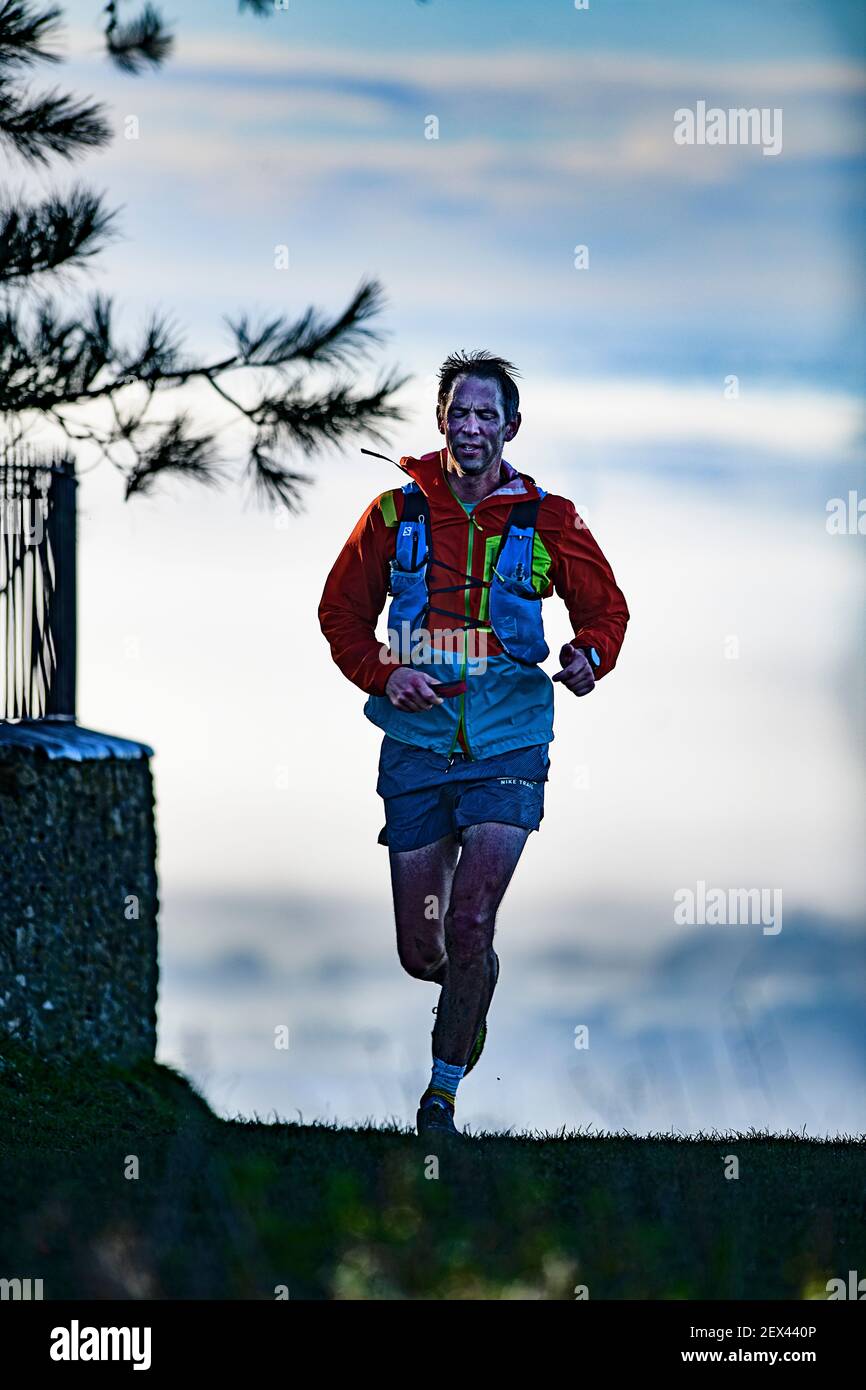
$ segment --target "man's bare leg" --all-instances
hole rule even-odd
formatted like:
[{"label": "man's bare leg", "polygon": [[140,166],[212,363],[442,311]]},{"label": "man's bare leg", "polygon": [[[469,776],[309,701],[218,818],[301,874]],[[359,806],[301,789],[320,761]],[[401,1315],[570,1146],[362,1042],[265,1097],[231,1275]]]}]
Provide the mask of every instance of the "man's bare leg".
[{"label": "man's bare leg", "polygon": [[463,830],[463,844],[444,921],[444,938],[447,966],[433,1037],[433,1054],[444,1062],[459,1066],[465,1065],[480,1025],[487,1013],[495,984],[495,962],[492,946],[497,912],[530,832],[520,827],[489,821]]},{"label": "man's bare leg", "polygon": [[398,952],[402,967],[413,977],[443,984],[446,964],[445,919],[460,848],[455,835],[449,835],[415,851],[389,852]]}]

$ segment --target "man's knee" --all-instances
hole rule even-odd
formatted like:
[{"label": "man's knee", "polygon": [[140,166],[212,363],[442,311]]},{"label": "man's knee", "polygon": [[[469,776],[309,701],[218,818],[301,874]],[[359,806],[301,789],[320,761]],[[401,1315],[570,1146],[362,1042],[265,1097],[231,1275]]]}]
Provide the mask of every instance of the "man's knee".
[{"label": "man's knee", "polygon": [[492,944],[494,932],[494,915],[482,905],[468,903],[464,905],[458,904],[448,910],[445,920],[445,940],[448,957],[459,965],[465,965],[484,955]]},{"label": "man's knee", "polygon": [[428,950],[416,943],[408,943],[398,938],[398,954],[401,966],[412,978],[435,981],[444,968],[447,957],[441,948],[432,947]]}]

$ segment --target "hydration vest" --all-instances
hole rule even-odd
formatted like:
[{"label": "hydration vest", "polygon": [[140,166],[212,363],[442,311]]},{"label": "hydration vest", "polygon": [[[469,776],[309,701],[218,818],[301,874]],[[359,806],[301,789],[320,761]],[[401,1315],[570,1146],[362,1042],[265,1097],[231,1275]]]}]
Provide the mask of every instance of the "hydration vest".
[{"label": "hydration vest", "polygon": [[[404,499],[403,513],[397,524],[395,556],[391,563],[389,592],[392,598],[388,614],[388,629],[397,635],[404,651],[403,636],[425,628],[429,612],[452,617],[464,628],[489,626],[501,647],[513,660],[526,665],[537,665],[550,654],[544,636],[541,609],[542,596],[532,587],[532,558],[538,506],[546,491],[539,488],[539,497],[512,504],[491,569],[489,584],[488,623],[431,604],[431,596],[485,585],[486,581],[464,574],[434,557],[428,514],[428,499],[414,480],[402,488]],[[430,587],[430,570],[434,564],[459,576],[463,582]]]}]

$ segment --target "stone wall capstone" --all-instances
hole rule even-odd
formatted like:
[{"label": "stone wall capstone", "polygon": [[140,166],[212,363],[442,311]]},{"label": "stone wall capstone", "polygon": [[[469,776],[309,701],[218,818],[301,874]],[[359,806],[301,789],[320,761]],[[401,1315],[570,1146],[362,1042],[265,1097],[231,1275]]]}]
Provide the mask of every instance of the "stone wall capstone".
[{"label": "stone wall capstone", "polygon": [[152,751],[147,745],[50,720],[0,724],[0,1034],[10,1035],[44,1057],[74,1057],[94,1051],[105,1059],[129,1061],[155,1056],[158,967],[157,936],[158,899],[153,781],[150,766]]}]

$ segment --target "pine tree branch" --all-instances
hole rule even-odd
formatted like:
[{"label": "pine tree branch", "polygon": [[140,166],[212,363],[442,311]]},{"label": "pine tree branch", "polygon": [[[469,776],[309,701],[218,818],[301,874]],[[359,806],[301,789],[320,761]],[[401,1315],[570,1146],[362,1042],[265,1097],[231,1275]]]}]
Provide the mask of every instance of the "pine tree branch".
[{"label": "pine tree branch", "polygon": [[0,140],[10,146],[23,158],[35,164],[46,165],[52,155],[72,159],[110,143],[113,131],[101,113],[103,109],[98,103],[73,101],[69,96],[52,92],[33,99],[20,99],[10,91],[0,88]]},{"label": "pine tree branch", "polygon": [[150,493],[157,477],[168,472],[176,473],[186,478],[211,486],[223,481],[223,474],[214,447],[214,437],[208,434],[194,435],[189,429],[189,417],[184,411],[166,424],[162,433],[155,443],[141,450],[136,464],[128,473],[125,494],[126,499],[136,493]]},{"label": "pine tree branch", "polygon": [[314,397],[305,396],[297,392],[266,398],[252,411],[251,418],[268,444],[299,447],[309,454],[317,453],[327,446],[340,444],[347,435],[362,429],[369,438],[383,442],[386,436],[382,425],[402,418],[402,413],[391,403],[391,398],[406,381],[390,373],[369,394],[357,394],[345,383],[335,385]]},{"label": "pine tree branch", "polygon": [[69,96],[55,91],[33,98],[13,90],[9,83],[14,70],[31,66],[36,62],[60,62],[62,56],[44,47],[46,39],[57,31],[62,12],[55,6],[37,15],[24,0],[0,0],[0,141],[26,160],[36,164],[46,164],[52,155],[69,159],[109,143],[112,132],[100,105],[87,101],[75,102]]},{"label": "pine tree branch", "polygon": [[246,365],[282,367],[299,362],[328,366],[342,365],[381,340],[381,335],[371,325],[371,320],[381,311],[383,300],[382,288],[375,282],[363,281],[345,310],[330,322],[310,308],[295,324],[288,325],[281,317],[253,331],[246,315],[234,324],[229,318],[224,319],[236,337],[241,361]]},{"label": "pine tree branch", "polygon": [[100,250],[109,236],[116,213],[105,210],[99,196],[82,187],[75,187],[67,195],[51,194],[38,204],[25,206],[19,197],[6,197],[0,205],[0,283],[11,283],[67,266],[78,267]]},{"label": "pine tree branch", "polygon": [[0,5],[0,73],[15,66],[29,66],[38,61],[61,62],[61,56],[43,47],[44,41],[58,31],[62,17],[62,11],[55,6],[36,15],[27,3],[21,3],[17,0],[4,0]]},{"label": "pine tree branch", "polygon": [[115,0],[110,0],[105,8],[109,16],[105,31],[107,52],[116,66],[126,73],[137,75],[148,66],[159,67],[169,55],[174,45],[174,38],[164,26],[162,18],[152,5],[146,3],[140,17],[123,24],[118,21]]},{"label": "pine tree branch", "polygon": [[[293,469],[277,455],[293,448],[311,455],[358,432],[383,441],[385,425],[404,418],[393,398],[406,379],[390,372],[371,391],[355,391],[347,378],[382,339],[374,321],[383,306],[382,288],[374,281],[363,281],[343,311],[330,316],[310,308],[293,322],[281,316],[254,325],[248,316],[224,320],[234,337],[233,350],[221,360],[201,363],[184,352],[180,334],[154,313],[136,350],[123,349],[114,339],[112,299],[95,293],[83,313],[68,319],[50,298],[37,302],[27,323],[8,293],[10,287],[30,289],[35,276],[82,265],[109,235],[115,214],[106,210],[97,195],[78,187],[64,198],[52,193],[34,205],[4,199],[0,205],[0,285],[8,289],[0,304],[0,408],[7,431],[14,433],[20,416],[40,415],[60,427],[69,440],[86,441],[126,477],[126,497],[150,492],[161,475],[174,473],[212,486],[224,480],[213,434],[194,430],[183,408],[167,421],[151,422],[146,416],[157,398],[194,380],[204,380],[254,431],[245,469],[259,498],[296,510],[309,476]],[[57,7],[36,15],[25,0],[0,0],[0,141],[29,162],[44,166],[53,155],[69,159],[110,142],[112,131],[101,106],[54,91],[34,97],[11,89],[9,76],[38,61],[60,61],[43,46],[61,18]],[[147,3],[136,21],[119,24],[116,0],[107,4],[106,48],[113,62],[131,74],[161,63],[174,43],[155,8]],[[224,376],[249,369],[272,371],[279,384],[248,405],[225,387]],[[315,368],[342,372],[345,378],[315,397],[302,390],[308,371]],[[113,423],[106,429],[70,417],[70,409],[107,403]],[[239,0],[239,7],[263,16],[272,11],[271,0]],[[144,387],[145,403],[131,406],[123,391]]]},{"label": "pine tree branch", "polygon": [[255,496],[260,503],[284,507],[289,513],[296,514],[302,509],[302,489],[313,481],[311,475],[298,473],[284,467],[267,454],[257,441],[251,449],[247,467],[247,474],[252,484]]},{"label": "pine tree branch", "polygon": [[[386,425],[404,418],[393,398],[406,379],[390,372],[371,391],[357,391],[345,380],[313,396],[301,390],[305,369],[312,365],[350,369],[358,363],[375,335],[368,318],[381,305],[381,288],[374,282],[362,285],[344,311],[330,320],[311,308],[289,330],[283,320],[275,320],[253,338],[240,330],[239,352],[218,362],[202,363],[183,358],[180,339],[165,321],[154,315],[146,328],[142,345],[135,354],[121,350],[114,341],[112,299],[96,293],[81,317],[64,318],[49,298],[37,304],[29,330],[16,308],[7,303],[0,314],[0,411],[10,415],[32,412],[50,416],[71,439],[88,438],[127,478],[127,496],[149,492],[159,475],[174,472],[208,484],[224,481],[213,447],[214,435],[191,433],[185,411],[157,425],[145,418],[154,399],[195,379],[203,380],[255,430],[246,468],[259,498],[297,509],[300,486],[310,480],[275,457],[295,449],[311,456],[358,433],[384,442]],[[294,364],[296,377],[248,405],[226,389],[221,377],[253,367],[271,369],[279,379]],[[75,434],[68,408],[107,401],[115,422],[108,432],[99,433],[84,423]],[[146,388],[147,398],[143,408],[121,409],[118,396],[134,385]],[[115,445],[133,453],[133,466],[120,465],[112,450]],[[157,443],[148,442],[154,429],[161,431]]]}]

